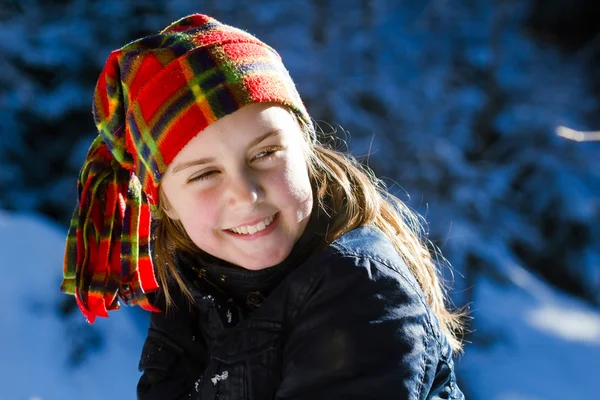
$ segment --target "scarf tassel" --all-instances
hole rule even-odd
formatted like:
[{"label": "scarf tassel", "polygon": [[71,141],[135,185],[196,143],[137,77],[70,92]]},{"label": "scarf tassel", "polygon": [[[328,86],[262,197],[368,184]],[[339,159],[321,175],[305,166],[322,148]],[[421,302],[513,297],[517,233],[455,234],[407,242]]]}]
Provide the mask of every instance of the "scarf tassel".
[{"label": "scarf tassel", "polygon": [[150,304],[146,294],[159,288],[154,272],[150,248],[150,233],[151,213],[140,183],[136,175],[122,168],[112,157],[110,152],[99,136],[92,144],[79,178],[79,203],[72,217],[68,233],[65,253],[64,276],[61,290],[66,293],[75,295],[79,309],[90,324],[94,322],[96,317],[108,317],[108,311],[120,309],[119,298],[127,305],[138,305],[149,311],[161,311]]}]

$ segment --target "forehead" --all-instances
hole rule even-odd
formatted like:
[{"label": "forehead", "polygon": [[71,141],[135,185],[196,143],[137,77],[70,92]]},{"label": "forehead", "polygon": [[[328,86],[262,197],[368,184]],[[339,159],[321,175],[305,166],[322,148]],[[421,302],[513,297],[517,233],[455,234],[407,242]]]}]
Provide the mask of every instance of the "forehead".
[{"label": "forehead", "polygon": [[242,108],[229,115],[218,120],[214,123],[210,125],[203,131],[208,133],[217,132],[225,134],[231,133],[248,134],[255,133],[260,134],[261,130],[272,128],[275,125],[282,125],[295,124],[295,121],[289,109],[280,106],[267,103],[268,104],[253,104]]},{"label": "forehead", "polygon": [[287,108],[270,104],[254,104],[242,108],[229,115],[222,118],[210,125],[193,138],[180,152],[176,157],[175,161],[183,158],[203,156],[215,156],[215,154],[209,154],[211,150],[218,149],[225,150],[229,149],[234,150],[241,147],[246,147],[256,139],[270,132],[277,131],[281,132],[276,136],[288,138],[293,137],[302,138],[300,128],[292,113]]}]

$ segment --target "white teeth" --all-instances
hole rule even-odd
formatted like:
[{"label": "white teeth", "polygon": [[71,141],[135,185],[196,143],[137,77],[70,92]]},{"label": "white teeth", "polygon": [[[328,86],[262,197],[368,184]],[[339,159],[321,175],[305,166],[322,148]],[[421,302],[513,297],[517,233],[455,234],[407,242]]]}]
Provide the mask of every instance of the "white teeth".
[{"label": "white teeth", "polygon": [[244,226],[236,228],[234,228],[228,229],[238,234],[253,234],[260,231],[264,230],[265,228],[271,224],[274,218],[274,215],[273,215],[260,222],[253,226]]}]

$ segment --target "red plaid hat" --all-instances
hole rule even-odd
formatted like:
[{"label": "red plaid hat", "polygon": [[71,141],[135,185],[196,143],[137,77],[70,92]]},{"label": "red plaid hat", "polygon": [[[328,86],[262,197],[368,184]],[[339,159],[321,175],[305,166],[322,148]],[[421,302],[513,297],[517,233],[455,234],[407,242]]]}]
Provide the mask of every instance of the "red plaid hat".
[{"label": "red plaid hat", "polygon": [[75,296],[80,309],[91,324],[97,316],[108,317],[108,311],[119,308],[119,298],[129,305],[138,304],[148,310],[157,311],[148,301],[145,294],[158,288],[149,247],[151,209],[158,207],[158,188],[163,174],[176,155],[189,141],[210,124],[246,105],[264,102],[275,102],[287,106],[308,125],[312,124],[293,82],[276,51],[246,32],[219,22],[208,16],[194,14],[178,20],[157,34],[137,40],[111,53],[97,83],[94,97],[93,112],[99,135],[93,142],[79,176],[79,201],[70,224],[65,254],[64,277],[61,290]]}]

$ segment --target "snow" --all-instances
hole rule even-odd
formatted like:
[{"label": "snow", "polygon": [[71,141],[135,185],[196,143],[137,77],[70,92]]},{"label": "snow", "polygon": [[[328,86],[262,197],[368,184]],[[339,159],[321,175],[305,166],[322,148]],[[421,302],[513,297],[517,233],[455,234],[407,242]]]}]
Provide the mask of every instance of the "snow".
[{"label": "snow", "polygon": [[[67,296],[59,292],[61,277],[65,232],[40,216],[0,213],[0,238],[1,270],[5,284],[3,292],[5,304],[0,313],[2,324],[0,332],[0,341],[3,345],[0,379],[0,399],[5,400],[35,399],[40,400],[135,398],[135,389],[139,375],[137,365],[144,338],[143,330],[132,309],[124,309],[111,315],[108,319],[99,320],[91,327],[82,327],[97,330],[100,340],[99,348],[93,350],[80,365],[69,364],[70,345],[78,340],[77,335],[86,332],[81,328],[69,330],[74,325],[60,316],[57,305]],[[83,317],[77,311],[75,319],[81,322]]]},{"label": "snow", "polygon": [[457,364],[457,374],[467,381],[472,398],[495,400],[539,400],[588,399],[596,397],[598,376],[600,372],[600,312],[581,300],[552,288],[526,270],[515,267],[512,272],[519,284],[502,285],[484,276],[477,284],[473,315],[480,342],[468,346],[465,354]]}]

